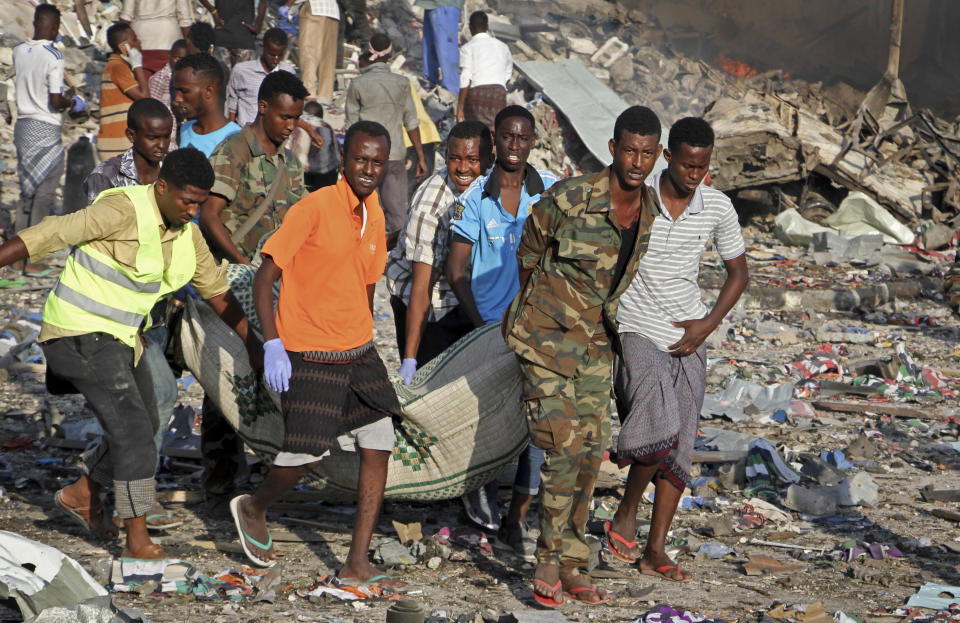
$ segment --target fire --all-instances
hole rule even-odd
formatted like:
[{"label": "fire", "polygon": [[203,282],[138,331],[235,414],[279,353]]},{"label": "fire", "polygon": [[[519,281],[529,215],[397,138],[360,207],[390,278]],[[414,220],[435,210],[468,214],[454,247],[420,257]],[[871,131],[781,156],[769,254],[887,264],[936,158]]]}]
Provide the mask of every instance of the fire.
[{"label": "fire", "polygon": [[722,53],[717,56],[716,61],[723,70],[732,75],[739,78],[751,78],[758,72],[744,62],[733,60]]}]

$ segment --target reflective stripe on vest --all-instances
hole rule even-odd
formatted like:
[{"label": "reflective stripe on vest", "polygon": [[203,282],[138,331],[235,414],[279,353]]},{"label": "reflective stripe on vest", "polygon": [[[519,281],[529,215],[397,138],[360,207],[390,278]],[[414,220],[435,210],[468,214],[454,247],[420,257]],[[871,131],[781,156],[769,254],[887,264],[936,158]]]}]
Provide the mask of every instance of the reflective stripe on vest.
[{"label": "reflective stripe on vest", "polygon": [[135,346],[138,332],[148,318],[149,312],[160,298],[188,283],[196,269],[193,224],[186,225],[170,243],[170,263],[165,270],[158,217],[152,196],[153,185],[113,188],[103,192],[97,199],[109,194],[124,194],[133,205],[137,221],[138,248],[133,268],[119,263],[112,257],[87,243],[79,244],[68,258],[57,285],[47,298],[43,313],[44,322],[69,331],[108,333],[129,346]]}]

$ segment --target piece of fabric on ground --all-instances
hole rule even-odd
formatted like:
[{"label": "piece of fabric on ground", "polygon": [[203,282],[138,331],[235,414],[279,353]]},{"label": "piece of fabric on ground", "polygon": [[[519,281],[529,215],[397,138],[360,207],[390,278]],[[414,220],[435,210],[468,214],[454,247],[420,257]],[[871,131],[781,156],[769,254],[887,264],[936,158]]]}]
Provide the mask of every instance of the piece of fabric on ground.
[{"label": "piece of fabric on ground", "polygon": [[[398,376],[391,379],[404,416],[396,431],[396,443],[389,461],[385,498],[411,500],[452,499],[495,479],[527,445],[528,432],[520,398],[521,379],[516,358],[503,342],[498,322],[472,331],[418,371],[411,386],[404,386]],[[284,429],[278,398],[268,390],[250,366],[243,343],[206,303],[191,299],[187,302],[181,333],[181,346],[187,366],[241,437],[266,462],[270,464],[283,445]],[[359,467],[359,455],[336,449],[303,481],[332,499],[355,499]],[[255,268],[233,265],[228,270],[231,287],[251,321],[251,325],[259,332],[250,288]]]}]

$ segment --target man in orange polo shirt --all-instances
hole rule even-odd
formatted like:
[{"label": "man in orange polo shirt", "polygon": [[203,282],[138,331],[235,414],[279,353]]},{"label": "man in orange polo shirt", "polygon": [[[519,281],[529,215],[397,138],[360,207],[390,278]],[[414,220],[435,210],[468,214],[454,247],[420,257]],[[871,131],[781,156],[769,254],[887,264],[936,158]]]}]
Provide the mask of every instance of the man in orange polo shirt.
[{"label": "man in orange polo shirt", "polygon": [[[285,442],[269,473],[255,494],[235,497],[230,506],[245,554],[257,565],[272,566],[276,559],[264,517],[270,505],[315,467],[334,448],[360,452],[357,507],[350,550],[339,576],[347,583],[397,584],[377,571],[366,558],[384,492],[388,459],[394,443],[393,421],[402,415],[386,370],[374,346],[372,310],[375,286],[386,265],[385,220],[376,191],[389,157],[390,136],[380,123],[360,120],[346,132],[341,180],[310,194],[291,207],[281,225],[261,250],[262,262],[254,281],[254,297],[265,340],[265,377],[269,386],[280,394],[285,423]],[[275,317],[272,286],[283,276]]]}]

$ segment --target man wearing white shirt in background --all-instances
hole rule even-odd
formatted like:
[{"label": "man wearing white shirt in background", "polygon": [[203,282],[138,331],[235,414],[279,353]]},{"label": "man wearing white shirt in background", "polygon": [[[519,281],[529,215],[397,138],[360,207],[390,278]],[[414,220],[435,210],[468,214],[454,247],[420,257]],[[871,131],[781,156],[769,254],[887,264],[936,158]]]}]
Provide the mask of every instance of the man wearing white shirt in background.
[{"label": "man wearing white shirt in background", "polygon": [[460,90],[458,98],[457,121],[476,120],[485,123],[492,131],[495,117],[506,105],[506,85],[512,76],[513,64],[511,52],[506,44],[498,40],[488,33],[488,17],[483,11],[475,11],[468,20],[472,39],[460,48]]}]

